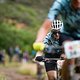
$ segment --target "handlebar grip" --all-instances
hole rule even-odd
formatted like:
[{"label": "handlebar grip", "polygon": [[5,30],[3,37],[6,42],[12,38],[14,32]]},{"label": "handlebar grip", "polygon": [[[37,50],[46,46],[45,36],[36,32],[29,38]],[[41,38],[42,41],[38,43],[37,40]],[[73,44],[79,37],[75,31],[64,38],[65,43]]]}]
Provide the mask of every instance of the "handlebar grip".
[{"label": "handlebar grip", "polygon": [[42,56],[37,56],[35,60],[40,62],[44,60],[44,57]]}]

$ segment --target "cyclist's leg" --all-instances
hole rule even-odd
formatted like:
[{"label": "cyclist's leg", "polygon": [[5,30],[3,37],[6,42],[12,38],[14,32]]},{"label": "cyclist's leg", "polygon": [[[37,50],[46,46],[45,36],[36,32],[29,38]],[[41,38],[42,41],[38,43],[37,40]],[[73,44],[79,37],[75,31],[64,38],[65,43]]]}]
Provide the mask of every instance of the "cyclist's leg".
[{"label": "cyclist's leg", "polygon": [[[77,63],[76,63],[78,60],[78,58],[73,58],[75,59],[70,59],[69,64],[69,68],[71,80],[75,80],[73,79],[76,74],[76,70],[75,69],[77,65]],[[76,35],[73,36],[74,40],[80,40],[80,38],[75,36]],[[80,76],[80,71],[79,74]],[[76,80],[78,80],[77,78]],[[80,66],[79,65],[79,67],[80,67]],[[79,70],[78,69],[78,71],[79,71]],[[79,77],[79,79],[80,79],[80,78]]]},{"label": "cyclist's leg", "polygon": [[72,80],[80,80],[80,57],[79,57],[75,59],[75,67],[74,72],[75,70],[74,77],[73,75]]},{"label": "cyclist's leg", "polygon": [[47,71],[48,79],[49,80],[56,80],[57,75],[55,74],[57,74],[55,70],[50,70],[52,71]]},{"label": "cyclist's leg", "polygon": [[70,80],[70,72],[69,68],[71,60],[68,60],[66,59],[63,64],[61,74],[62,80]]},{"label": "cyclist's leg", "polygon": [[56,63],[53,61],[46,61],[45,63],[46,73],[47,71],[48,80],[55,80],[57,77],[56,67]]},{"label": "cyclist's leg", "polygon": [[[73,59],[67,60],[66,58],[66,62],[65,60],[62,71],[62,76],[63,80],[71,80],[73,79],[69,79],[74,76],[75,61],[77,60]],[[76,35],[68,35],[64,34],[65,38],[65,40],[63,36],[63,41],[65,41],[69,36],[70,37],[74,40],[80,40],[80,38],[76,37],[74,36]],[[67,35],[68,37],[66,37]]]},{"label": "cyclist's leg", "polygon": [[[76,79],[77,80],[79,80],[80,79],[79,74],[80,76],[80,71],[78,68],[78,73],[76,71],[77,67],[76,67],[76,62],[75,64],[76,59],[72,59],[68,60],[66,59],[63,65],[62,70],[62,79],[65,80],[75,80],[76,77]],[[76,72],[77,73],[78,76],[76,76]],[[80,68],[80,66],[78,66],[78,67],[79,69]],[[77,77],[79,77],[79,79],[77,79]]]}]

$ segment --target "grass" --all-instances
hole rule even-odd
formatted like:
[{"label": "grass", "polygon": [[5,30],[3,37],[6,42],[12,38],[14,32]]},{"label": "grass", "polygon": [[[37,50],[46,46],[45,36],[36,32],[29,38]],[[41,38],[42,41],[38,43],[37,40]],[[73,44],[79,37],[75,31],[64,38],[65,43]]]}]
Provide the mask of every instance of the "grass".
[{"label": "grass", "polygon": [[[14,71],[14,74],[19,74],[20,75],[27,76],[28,75],[34,77],[32,78],[36,78],[37,77],[36,72],[37,72],[37,68],[36,64],[31,62],[23,63],[11,62],[13,63],[7,63],[4,67],[1,63],[0,68],[0,69],[3,68],[3,69],[7,68],[9,71],[9,67],[12,72],[11,68],[12,69],[17,71]],[[4,74],[2,73],[4,72],[0,73],[0,80],[6,80],[7,76]],[[46,78],[47,74],[46,76],[45,72],[42,73],[44,73],[43,77]]]},{"label": "grass", "polygon": [[0,80],[7,80],[5,75],[1,74],[0,75]]},{"label": "grass", "polygon": [[14,62],[8,63],[10,62],[4,64],[0,64],[0,68],[4,67],[5,68],[12,68],[20,66],[20,63]]},{"label": "grass", "polygon": [[[15,69],[17,70],[15,72],[22,75],[29,75],[33,77],[36,77],[36,71],[37,67],[36,69],[36,64],[31,62],[25,62],[27,63],[23,62],[9,62],[9,58],[6,54],[5,60],[6,60],[5,64],[0,64],[0,69],[6,69],[4,68],[10,69],[8,68],[16,70]],[[6,76],[5,75],[0,73],[0,79],[0,80],[4,80],[6,79],[1,79],[1,78],[5,78]]]},{"label": "grass", "polygon": [[[16,73],[23,75],[29,75],[33,77],[36,77],[36,64],[30,62],[26,63],[22,63],[12,62],[11,63],[7,62],[9,63],[4,64],[6,65],[0,64],[0,68],[4,68],[2,67],[7,68],[13,68],[11,69],[16,68],[17,68],[16,71]],[[0,74],[0,78],[4,77],[4,75]],[[1,80],[6,80],[4,79],[0,79]]]},{"label": "grass", "polygon": [[36,64],[30,63],[25,63],[21,64],[21,65],[17,71],[17,73],[24,75],[30,75],[34,77],[36,76]]}]

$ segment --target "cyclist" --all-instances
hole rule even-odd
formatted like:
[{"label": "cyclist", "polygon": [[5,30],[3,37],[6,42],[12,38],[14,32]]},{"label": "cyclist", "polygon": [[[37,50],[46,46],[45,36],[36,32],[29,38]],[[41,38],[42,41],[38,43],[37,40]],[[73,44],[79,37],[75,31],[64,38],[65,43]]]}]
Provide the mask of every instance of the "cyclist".
[{"label": "cyclist", "polygon": [[[54,20],[51,26],[52,27],[50,32],[46,35],[46,38],[45,36],[43,43],[44,41],[45,46],[52,46],[57,47],[62,46],[63,42],[67,40],[73,40],[71,37],[67,36],[60,32],[60,30],[62,27],[63,23],[59,20]],[[55,61],[46,61],[45,63],[45,67],[47,72],[48,78],[50,80],[55,80],[56,76],[56,67],[57,65]],[[46,58],[60,58],[60,56],[65,58],[65,56],[66,55],[62,54],[59,53],[60,51],[59,50],[57,51],[58,53],[53,54],[48,53],[46,54],[45,55]],[[64,38],[63,39],[63,37],[64,37]]]},{"label": "cyclist", "polygon": [[53,20],[57,19],[59,15],[60,15],[63,22],[63,27],[61,31],[64,35],[68,35],[73,38],[75,39],[73,40],[80,40],[80,0],[55,0],[51,8],[50,9],[49,14],[48,12],[48,17],[44,22],[42,25],[43,26],[39,29],[37,37],[35,43],[36,41],[36,45],[38,42],[42,42],[44,38],[48,32],[50,28],[50,26],[53,21]]},{"label": "cyclist", "polygon": [[42,42],[44,38],[50,29],[50,26],[53,21],[53,20],[57,19],[59,15],[60,15],[63,22],[63,27],[61,31],[64,35],[67,35],[71,37],[75,40],[80,40],[80,0],[55,0],[51,8],[50,7],[50,11],[49,11],[47,19],[45,20],[38,32],[38,34],[35,42],[37,45],[38,42]]}]

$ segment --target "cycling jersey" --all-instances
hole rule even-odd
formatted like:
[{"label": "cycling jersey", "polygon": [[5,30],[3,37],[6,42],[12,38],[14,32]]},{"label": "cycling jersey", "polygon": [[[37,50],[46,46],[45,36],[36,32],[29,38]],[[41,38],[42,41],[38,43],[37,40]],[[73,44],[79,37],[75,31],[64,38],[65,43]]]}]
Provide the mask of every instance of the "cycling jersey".
[{"label": "cycling jersey", "polygon": [[63,42],[67,40],[73,40],[73,38],[68,35],[67,35],[63,33],[59,33],[60,35],[60,36],[59,40],[55,40],[52,32],[50,31],[46,36],[43,41],[43,43],[46,45],[50,45],[48,46],[52,45],[50,46],[54,45],[52,46],[57,47],[62,46]]},{"label": "cycling jersey", "polygon": [[55,40],[52,36],[52,33],[50,31],[46,36],[43,41],[45,43],[43,44],[49,45],[53,45],[54,47],[58,47],[59,45],[59,40]]},{"label": "cycling jersey", "polygon": [[[73,40],[73,38],[69,36],[62,33],[59,33],[60,36],[58,40],[55,39],[52,32],[49,32],[44,39],[43,42],[45,45],[46,46],[51,46],[58,47],[62,46],[63,42],[67,40]],[[60,54],[61,52],[61,50],[56,50],[56,53]]]},{"label": "cycling jersey", "polygon": [[70,1],[72,0],[55,0],[55,1],[50,9],[49,13],[48,14],[48,20],[49,18],[52,22],[55,18],[56,20],[59,14],[61,15],[64,26],[61,31],[64,33],[71,35],[73,37],[78,37],[80,40],[80,9],[78,9],[76,10],[71,7],[71,2]]}]

